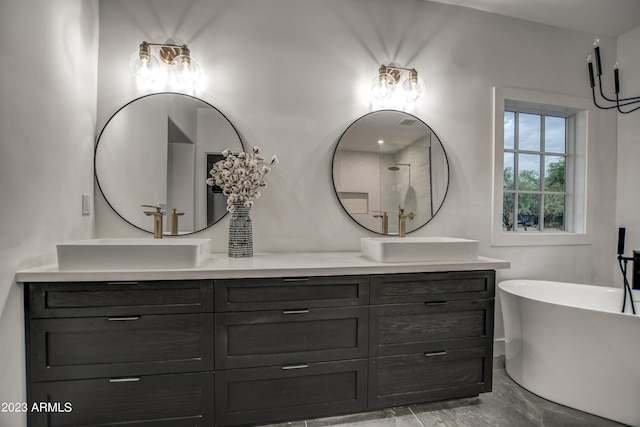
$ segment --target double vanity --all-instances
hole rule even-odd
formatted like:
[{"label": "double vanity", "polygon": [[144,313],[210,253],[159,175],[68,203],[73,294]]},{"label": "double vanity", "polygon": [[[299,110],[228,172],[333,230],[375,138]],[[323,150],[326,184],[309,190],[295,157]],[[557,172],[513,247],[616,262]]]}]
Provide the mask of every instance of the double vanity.
[{"label": "double vanity", "polygon": [[[362,239],[361,252],[270,254],[238,259],[212,253],[207,239],[97,239],[58,245],[58,264],[17,273],[17,281],[24,284],[28,406],[45,404],[47,411],[28,413],[29,427],[100,426],[159,427],[248,425],[280,422],[368,411],[401,405],[471,396],[492,390],[492,373],[495,270],[510,267],[506,261],[477,257],[477,241],[447,238],[402,237],[426,225],[441,208],[448,190],[449,166],[443,144],[432,129],[418,118],[400,111],[379,110],[359,118],[346,129],[335,147],[331,177],[338,202],[358,225],[382,237]],[[154,236],[163,237],[161,205],[183,215],[170,234],[192,234],[218,223],[226,213],[226,199],[220,188],[205,186],[209,171],[225,150],[244,151],[244,144],[234,126],[219,110],[202,100],[184,94],[160,93],[143,96],[125,105],[108,120],[98,138],[95,157],[96,182],[109,206],[128,224],[151,233],[149,215],[155,215]],[[143,212],[139,206],[145,200],[158,202],[157,212]],[[143,177],[139,172],[139,164],[149,165]],[[130,134],[137,135],[136,144],[130,144]],[[389,222],[396,211],[398,220]]]},{"label": "double vanity", "polygon": [[466,260],[427,262],[376,262],[355,253],[266,254],[235,260],[215,253],[195,267],[85,270],[52,266],[18,272],[17,281],[24,282],[29,402],[59,403],[60,411],[29,414],[29,426],[115,425],[138,426],[215,426],[272,423],[366,411],[400,405],[471,396],[491,390],[495,270],[509,267],[509,262],[481,257]]},{"label": "double vanity", "polygon": [[[378,110],[355,120],[340,137],[334,152],[331,176],[337,199],[349,217],[364,228],[383,237],[362,239],[361,253],[264,254],[240,260],[212,254],[207,239],[97,239],[58,245],[58,265],[18,273],[17,280],[25,284],[28,400],[71,410],[29,413],[29,426],[125,425],[129,427],[242,425],[278,422],[359,412],[407,404],[476,395],[491,389],[495,269],[509,267],[509,262],[477,257],[477,242],[450,238],[407,238],[403,236],[426,225],[441,208],[448,190],[449,166],[443,144],[432,129],[420,119],[402,111]],[[192,96],[175,93],[154,93],[135,99],[118,110],[104,126],[96,143],[95,164],[96,183],[109,206],[128,224],[151,233],[149,215],[155,215],[154,236],[169,234],[162,226],[161,208],[180,210],[180,225],[175,220],[171,235],[196,233],[219,222],[225,216],[226,199],[220,188],[205,186],[208,173],[224,150],[245,151],[244,144],[233,124],[211,104]],[[158,201],[157,212],[140,210],[144,200]],[[143,177],[138,166],[153,157]],[[130,134],[139,135],[135,144],[130,144]],[[388,221],[397,212],[398,221]]]}]

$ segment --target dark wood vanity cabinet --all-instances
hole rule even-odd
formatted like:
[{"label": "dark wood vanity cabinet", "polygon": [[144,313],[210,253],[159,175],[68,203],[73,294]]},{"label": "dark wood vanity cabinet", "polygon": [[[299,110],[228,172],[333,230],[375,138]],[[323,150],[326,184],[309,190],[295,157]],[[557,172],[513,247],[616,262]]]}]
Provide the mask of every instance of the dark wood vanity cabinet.
[{"label": "dark wood vanity cabinet", "polygon": [[[29,413],[28,426],[96,426],[175,427],[212,426],[214,422],[212,400],[214,380],[212,371],[199,373],[165,374],[119,378],[103,378],[32,383],[29,394],[31,402],[52,402],[58,404],[60,409]],[[67,401],[70,405],[69,412],[64,412]]]},{"label": "dark wood vanity cabinet", "polygon": [[471,396],[491,390],[492,382],[495,275],[494,271],[460,272],[386,275],[372,276],[370,316],[369,387],[369,408],[377,408]]},{"label": "dark wood vanity cabinet", "polygon": [[72,412],[29,413],[29,426],[107,425],[112,426],[201,426],[258,424],[343,414],[414,403],[478,395],[491,389],[495,271],[471,271],[463,272],[275,278],[103,283],[35,283],[25,285],[28,359],[28,402],[71,403]]},{"label": "dark wood vanity cabinet", "polygon": [[214,358],[213,283],[210,279],[189,281],[119,282],[105,283],[35,283],[25,285],[26,315],[26,338],[28,353],[28,406],[50,403],[54,408],[27,413],[29,427],[102,425],[117,426],[201,426],[214,425],[213,410],[211,403],[214,385]]},{"label": "dark wood vanity cabinet", "polygon": [[369,308],[369,276],[340,276],[334,277],[216,280],[216,287],[216,378],[215,401],[216,423],[220,425],[253,424],[363,411],[367,409],[367,372]]}]

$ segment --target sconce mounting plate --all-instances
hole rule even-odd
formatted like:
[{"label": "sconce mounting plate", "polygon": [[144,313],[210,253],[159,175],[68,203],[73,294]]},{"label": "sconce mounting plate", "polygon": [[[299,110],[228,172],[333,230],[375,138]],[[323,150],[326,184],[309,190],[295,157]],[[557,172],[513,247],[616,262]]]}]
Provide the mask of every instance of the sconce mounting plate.
[{"label": "sconce mounting plate", "polygon": [[181,47],[177,46],[168,46],[164,45],[160,47],[160,58],[163,62],[167,64],[171,64],[175,57],[181,54]]},{"label": "sconce mounting plate", "polygon": [[401,72],[399,69],[387,67],[387,73],[393,77],[394,81],[388,83],[397,84],[400,80],[400,76]]}]

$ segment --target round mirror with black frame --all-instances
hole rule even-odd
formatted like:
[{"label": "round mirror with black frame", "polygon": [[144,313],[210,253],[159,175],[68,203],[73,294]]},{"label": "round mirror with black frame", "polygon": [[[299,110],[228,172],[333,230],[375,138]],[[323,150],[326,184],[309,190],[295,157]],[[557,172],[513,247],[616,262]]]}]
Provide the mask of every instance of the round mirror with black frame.
[{"label": "round mirror with black frame", "polygon": [[132,225],[147,232],[153,232],[153,220],[145,214],[142,205],[162,206],[166,212],[163,234],[172,235],[169,218],[174,208],[179,215],[177,234],[184,235],[200,231],[213,225],[226,215],[226,198],[218,187],[209,187],[206,183],[212,164],[223,158],[222,151],[228,149],[238,153],[245,150],[239,134],[231,122],[214,106],[198,98],[185,94],[164,92],[146,95],[131,101],[119,109],[107,122],[100,133],[95,147],[94,166],[95,176],[100,190],[108,204],[119,216]]},{"label": "round mirror with black frame", "polygon": [[398,235],[400,208],[406,216],[406,233],[412,232],[426,225],[439,211],[447,194],[449,179],[449,164],[443,145],[433,130],[423,121],[409,113],[393,110],[380,110],[366,114],[352,123],[341,136],[335,148],[332,164],[332,179],[335,192],[343,209],[356,223],[368,230],[383,235]]}]

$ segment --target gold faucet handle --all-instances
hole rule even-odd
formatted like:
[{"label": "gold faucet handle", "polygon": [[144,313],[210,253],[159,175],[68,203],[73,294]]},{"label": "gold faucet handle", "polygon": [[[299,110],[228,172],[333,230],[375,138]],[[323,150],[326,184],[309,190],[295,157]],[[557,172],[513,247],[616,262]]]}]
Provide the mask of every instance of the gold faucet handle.
[{"label": "gold faucet handle", "polygon": [[177,208],[172,208],[172,215],[174,215],[181,216],[185,214],[184,212],[177,212]]},{"label": "gold faucet handle", "polygon": [[164,215],[166,213],[162,211],[162,207],[161,206],[145,205],[141,205],[141,207],[156,209],[156,212],[143,212],[147,215],[156,214]]},{"label": "gold faucet handle", "polygon": [[373,211],[371,212],[376,212],[379,214],[374,214],[373,217],[376,218],[384,218],[388,216],[388,212],[386,211],[371,210]]}]

